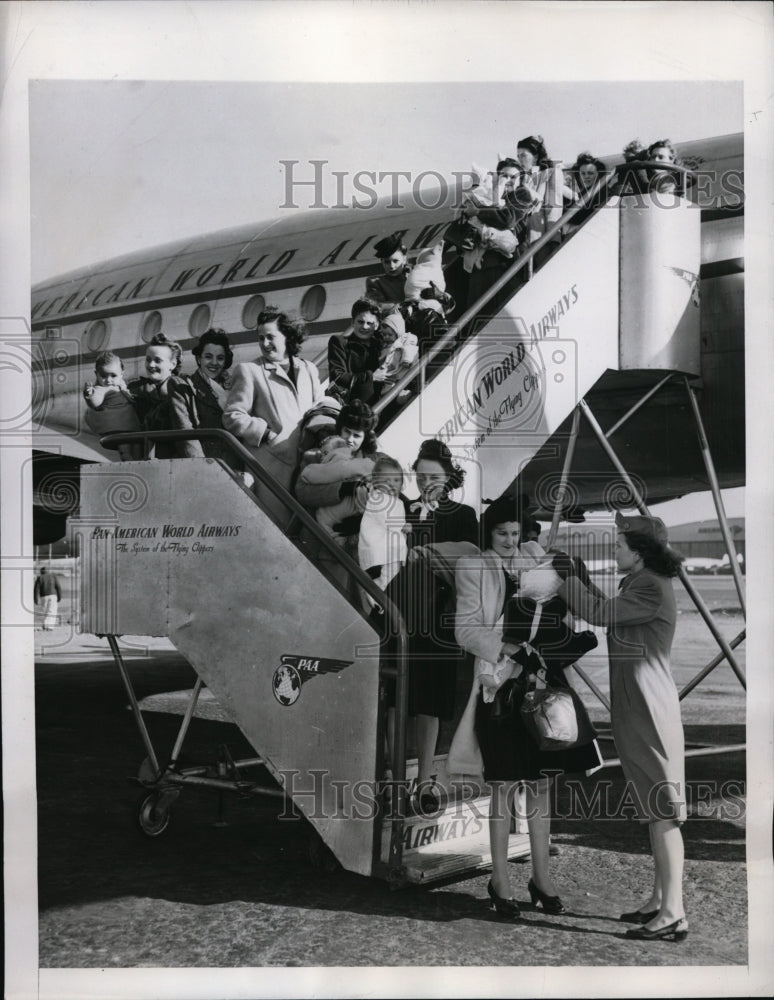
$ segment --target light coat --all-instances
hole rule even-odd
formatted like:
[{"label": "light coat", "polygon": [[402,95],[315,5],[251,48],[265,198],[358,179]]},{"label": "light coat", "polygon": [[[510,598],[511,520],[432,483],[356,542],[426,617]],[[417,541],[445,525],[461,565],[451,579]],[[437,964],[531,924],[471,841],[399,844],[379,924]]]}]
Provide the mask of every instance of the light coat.
[{"label": "light coat", "polygon": [[[308,360],[293,358],[297,371],[297,386],[293,383],[286,371],[278,364],[260,359],[256,362],[239,364],[234,367],[231,386],[223,413],[223,427],[241,440],[245,445],[282,486],[289,488],[298,457],[299,426],[304,415],[323,395],[316,366]],[[269,443],[264,440],[269,430],[278,436]]]}]

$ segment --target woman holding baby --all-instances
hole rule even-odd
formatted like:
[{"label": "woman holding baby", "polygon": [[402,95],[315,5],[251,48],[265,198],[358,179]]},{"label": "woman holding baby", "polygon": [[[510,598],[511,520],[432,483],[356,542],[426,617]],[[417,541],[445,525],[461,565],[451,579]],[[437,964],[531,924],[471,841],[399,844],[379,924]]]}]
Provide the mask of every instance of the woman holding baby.
[{"label": "woman holding baby", "polygon": [[[482,553],[458,559],[456,569],[457,609],[454,634],[460,646],[475,657],[474,684],[463,721],[473,722],[483,761],[484,775],[491,788],[489,829],[493,872],[487,889],[498,915],[506,919],[518,919],[519,906],[511,896],[507,859],[512,807],[519,784],[525,787],[533,875],[527,885],[533,905],[541,904],[546,913],[559,914],[565,910],[549,869],[550,803],[551,775],[565,771],[581,771],[597,767],[600,761],[595,741],[565,751],[541,751],[524,725],[518,707],[526,690],[532,659],[524,655],[523,644],[503,640],[503,619],[507,601],[517,593],[520,573],[537,565],[544,552],[536,542],[520,543],[523,512],[517,499],[503,496],[488,507],[482,518]],[[574,659],[568,654],[544,658],[551,687],[567,687],[563,669]],[[503,711],[506,692],[515,710]]]},{"label": "woman holding baby", "polygon": [[331,335],[328,345],[328,355],[329,395],[344,402],[360,401],[372,406],[381,395],[385,375],[380,370],[382,347],[380,306],[371,298],[360,298],[351,307],[352,328],[349,333]]}]

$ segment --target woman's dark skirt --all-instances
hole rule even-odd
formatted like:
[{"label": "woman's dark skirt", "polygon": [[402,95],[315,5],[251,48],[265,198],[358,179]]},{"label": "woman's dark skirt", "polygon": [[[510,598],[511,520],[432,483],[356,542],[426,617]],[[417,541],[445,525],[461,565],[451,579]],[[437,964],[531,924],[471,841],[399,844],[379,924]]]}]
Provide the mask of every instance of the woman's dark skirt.
[{"label": "woman's dark skirt", "polygon": [[[408,715],[426,715],[446,721],[454,719],[458,665],[465,662],[465,656],[459,648],[455,650],[410,640],[408,662]],[[396,699],[396,681],[388,677],[385,684],[388,707],[394,707]]]},{"label": "woman's dark skirt", "polygon": [[566,750],[541,751],[526,727],[518,709],[523,696],[523,690],[515,699],[515,709],[509,717],[501,719],[493,717],[493,704],[484,702],[480,695],[476,710],[475,729],[484,762],[484,774],[487,781],[508,781],[525,780],[532,781],[559,773],[583,772],[598,767],[601,761],[596,741]]},{"label": "woman's dark skirt", "polygon": [[[408,640],[407,658],[408,666],[408,715],[426,715],[446,721],[454,719],[458,667],[466,662],[466,655],[455,642],[453,623],[453,593],[450,587],[435,577],[423,562],[409,563],[389,585],[387,592],[404,617]],[[396,665],[395,644],[388,640],[382,647],[382,663]],[[388,706],[395,707],[396,682],[389,677],[385,685]]]}]

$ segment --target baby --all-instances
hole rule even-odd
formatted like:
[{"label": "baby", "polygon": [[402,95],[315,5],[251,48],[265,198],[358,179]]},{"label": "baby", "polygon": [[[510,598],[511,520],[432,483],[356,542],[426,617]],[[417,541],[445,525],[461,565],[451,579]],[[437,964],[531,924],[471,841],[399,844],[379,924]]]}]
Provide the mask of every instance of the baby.
[{"label": "baby", "polygon": [[418,354],[418,339],[416,335],[407,331],[405,321],[401,313],[396,311],[386,316],[381,322],[380,331],[382,342],[386,349],[381,360],[381,365],[377,370],[380,374],[380,379],[388,386],[398,380],[411,366],[416,361]]},{"label": "baby", "polygon": [[[318,485],[338,482],[354,484],[371,475],[375,462],[370,458],[353,458],[351,444],[341,436],[331,435],[322,442],[320,449],[320,463],[307,465],[299,474],[298,485]],[[329,506],[318,507],[315,511],[315,520],[344,547],[349,536],[356,533],[357,527],[353,515],[359,517],[364,508],[365,494],[357,489],[343,490],[338,502]]]},{"label": "baby", "polygon": [[466,192],[462,209],[462,219],[457,223],[459,244],[463,259],[463,266],[468,273],[480,268],[486,251],[493,250],[508,259],[512,259],[519,243],[514,231],[515,227],[537,207],[538,202],[530,190],[518,183],[520,168],[515,160],[507,158],[499,161],[496,173],[485,174],[474,164],[473,172],[478,181],[475,187]]},{"label": "baby", "polygon": [[[141,427],[133,398],[124,381],[124,367],[120,358],[112,352],[108,351],[99,355],[95,363],[95,373],[96,385],[86,381],[83,391],[84,399],[87,405],[86,424],[96,434],[101,435],[123,431],[130,432],[140,431]],[[143,455],[142,445],[138,443],[115,446],[122,461],[141,459]]]},{"label": "baby", "polygon": [[[560,567],[567,566],[591,586],[583,560],[571,560],[564,554],[546,553],[537,542],[527,542],[520,547],[519,590],[507,603],[504,610],[503,637],[506,642],[526,644],[515,658],[529,669],[536,669],[543,663],[554,677],[598,645],[595,634],[590,630],[575,632],[566,624],[567,605],[558,595],[563,579],[556,569],[557,561]],[[534,651],[541,656],[536,658]]]},{"label": "baby", "polygon": [[361,522],[358,546],[358,558],[361,566],[383,590],[395,576],[407,558],[407,534],[412,530],[406,523],[404,502],[401,493],[403,482],[403,472],[399,463],[387,455],[378,455],[373,470],[369,494]]}]

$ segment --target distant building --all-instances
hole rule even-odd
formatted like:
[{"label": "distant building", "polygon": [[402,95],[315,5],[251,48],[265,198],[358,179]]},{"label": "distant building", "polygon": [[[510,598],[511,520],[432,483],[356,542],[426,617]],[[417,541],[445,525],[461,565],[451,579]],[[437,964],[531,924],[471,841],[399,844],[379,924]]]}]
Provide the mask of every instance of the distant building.
[{"label": "distant building", "polygon": [[[722,560],[726,552],[725,545],[719,524],[714,520],[706,520],[669,527],[670,544],[687,558],[708,558]],[[745,518],[728,518],[730,534],[734,542],[737,554],[746,560],[745,534]]]},{"label": "distant building", "polygon": [[[556,547],[574,556],[579,556],[591,565],[614,561],[614,550],[616,531],[613,517],[608,514],[586,514],[586,523],[563,525],[559,530],[556,541]],[[727,553],[718,521],[706,520],[668,527],[670,544],[687,559],[711,559],[720,562]],[[745,518],[729,518],[729,528],[737,553],[745,562]],[[544,522],[539,540],[545,546],[549,535],[550,524]]]}]

